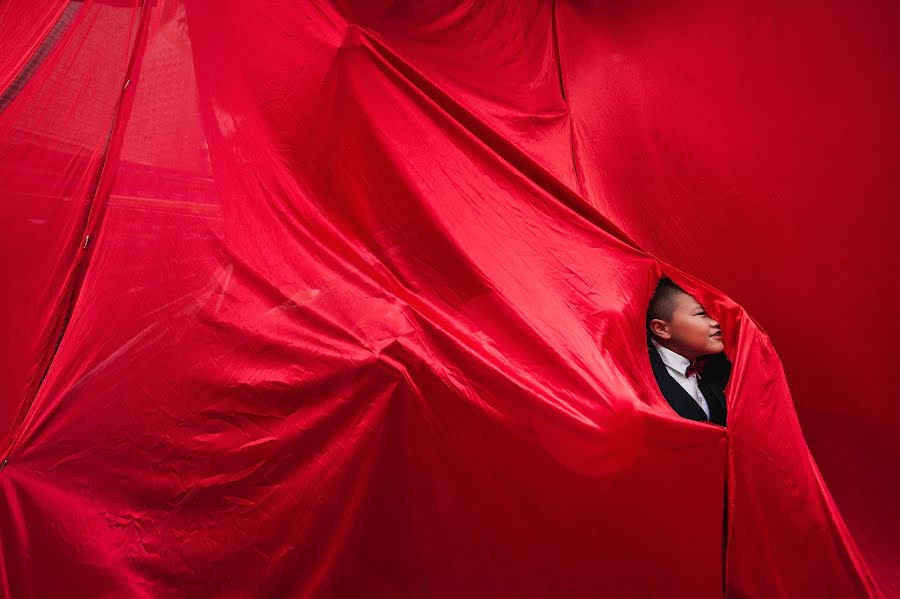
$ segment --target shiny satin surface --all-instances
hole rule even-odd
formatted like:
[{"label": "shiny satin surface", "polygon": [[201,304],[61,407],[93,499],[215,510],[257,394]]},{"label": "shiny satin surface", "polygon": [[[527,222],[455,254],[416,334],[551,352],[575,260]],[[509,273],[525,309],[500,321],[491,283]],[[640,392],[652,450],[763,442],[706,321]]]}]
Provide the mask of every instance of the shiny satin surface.
[{"label": "shiny satin surface", "polygon": [[[800,5],[690,2],[260,2],[169,0],[24,3],[16,0],[0,7],[0,163],[4,267],[0,393],[0,593],[9,597],[882,597],[900,595],[897,467],[890,335],[863,335],[881,324],[897,294],[896,204],[890,163],[899,141],[888,4],[839,3],[811,14]],[[729,428],[678,418],[660,394],[647,357],[644,312],[660,275],[672,276],[720,321],[733,371],[727,387]],[[846,380],[832,364],[851,360],[868,364],[868,375]]]}]

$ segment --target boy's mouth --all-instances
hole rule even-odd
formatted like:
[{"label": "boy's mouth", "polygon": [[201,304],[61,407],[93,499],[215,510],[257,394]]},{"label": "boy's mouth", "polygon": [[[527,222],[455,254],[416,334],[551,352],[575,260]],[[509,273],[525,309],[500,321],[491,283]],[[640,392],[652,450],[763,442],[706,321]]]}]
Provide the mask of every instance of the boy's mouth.
[{"label": "boy's mouth", "polygon": [[722,336],[722,335],[721,331],[717,331],[717,332],[711,335],[711,337],[721,338]]}]

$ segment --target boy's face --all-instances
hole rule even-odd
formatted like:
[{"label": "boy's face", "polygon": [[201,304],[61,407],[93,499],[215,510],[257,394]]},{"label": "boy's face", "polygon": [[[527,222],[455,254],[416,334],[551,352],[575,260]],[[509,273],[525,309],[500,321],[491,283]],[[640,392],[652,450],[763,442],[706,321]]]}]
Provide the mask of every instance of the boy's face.
[{"label": "boy's face", "polygon": [[691,360],[701,356],[721,353],[724,349],[720,324],[711,317],[706,312],[693,296],[683,293],[678,293],[676,297],[676,305],[670,320],[653,319],[650,323],[651,331],[657,336],[660,343],[679,354]]}]

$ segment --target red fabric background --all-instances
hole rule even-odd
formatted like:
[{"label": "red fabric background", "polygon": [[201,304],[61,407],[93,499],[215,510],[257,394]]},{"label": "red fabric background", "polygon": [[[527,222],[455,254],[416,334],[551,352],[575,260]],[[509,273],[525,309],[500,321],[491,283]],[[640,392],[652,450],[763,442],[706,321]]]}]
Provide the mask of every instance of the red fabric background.
[{"label": "red fabric background", "polygon": [[[900,595],[897,454],[892,430],[900,412],[889,376],[897,253],[891,173],[898,140],[895,16],[878,3],[784,4],[689,2],[314,3],[285,7],[274,3],[86,0],[53,44],[43,43],[69,3],[7,3],[0,15],[0,75],[6,103],[0,115],[4,276],[0,405],[5,466],[0,473],[0,587],[7,596],[384,596],[722,596],[745,597],[871,597]],[[661,397],[647,361],[642,315],[661,272],[684,284],[722,323],[732,363],[729,429],[679,419]],[[722,539],[722,508],[727,489],[729,535]]]}]

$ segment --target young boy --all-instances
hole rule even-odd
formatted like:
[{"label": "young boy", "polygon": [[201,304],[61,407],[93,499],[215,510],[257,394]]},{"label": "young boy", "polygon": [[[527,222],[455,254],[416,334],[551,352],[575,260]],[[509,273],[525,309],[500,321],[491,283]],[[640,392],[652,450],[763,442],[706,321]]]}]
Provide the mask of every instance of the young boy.
[{"label": "young boy", "polygon": [[727,410],[724,388],[730,375],[731,365],[725,356],[720,325],[705,310],[694,297],[683,290],[667,277],[663,277],[659,282],[649,307],[647,315],[648,348],[653,372],[663,395],[672,408],[682,417],[698,421],[706,421],[725,426]]}]

